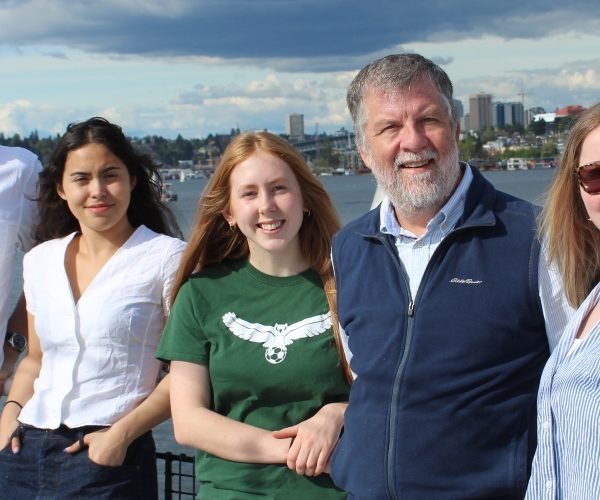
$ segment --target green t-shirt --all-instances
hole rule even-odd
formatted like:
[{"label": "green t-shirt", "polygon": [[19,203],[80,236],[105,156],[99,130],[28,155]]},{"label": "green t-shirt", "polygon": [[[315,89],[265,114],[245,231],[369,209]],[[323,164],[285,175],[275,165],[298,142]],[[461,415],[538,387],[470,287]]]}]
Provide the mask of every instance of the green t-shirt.
[{"label": "green t-shirt", "polygon": [[[229,261],[192,276],[180,290],[174,304],[156,356],[162,359],[192,362],[208,366],[212,385],[212,409],[222,415],[266,430],[276,430],[296,424],[312,416],[324,405],[331,402],[347,401],[349,389],[344,377],[331,329],[331,318],[320,278],[313,269],[291,277],[276,277],[262,273],[245,261]],[[298,475],[283,465],[248,464],[228,461],[198,450],[196,462],[197,474],[201,482],[199,497],[210,499],[246,499],[257,497],[279,499],[316,499],[345,498],[345,494],[336,489],[328,475],[324,474],[314,478]]]}]

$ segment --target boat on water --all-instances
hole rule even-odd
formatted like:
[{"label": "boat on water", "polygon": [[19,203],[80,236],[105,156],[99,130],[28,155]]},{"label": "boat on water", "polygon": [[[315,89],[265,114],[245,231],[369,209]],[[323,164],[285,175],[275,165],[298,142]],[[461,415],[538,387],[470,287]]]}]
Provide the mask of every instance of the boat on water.
[{"label": "boat on water", "polygon": [[507,162],[507,170],[511,171],[518,170],[527,170],[528,168],[526,160],[523,158],[509,158]]}]

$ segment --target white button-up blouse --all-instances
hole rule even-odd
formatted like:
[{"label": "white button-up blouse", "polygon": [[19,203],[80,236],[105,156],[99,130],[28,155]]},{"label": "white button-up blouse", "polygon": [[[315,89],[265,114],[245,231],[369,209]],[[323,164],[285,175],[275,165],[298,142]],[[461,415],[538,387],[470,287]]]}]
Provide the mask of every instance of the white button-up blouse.
[{"label": "white button-up blouse", "polygon": [[175,238],[158,234],[141,225],[104,266],[75,303],[64,265],[66,250],[76,233],[64,238],[48,241],[32,249],[24,258],[24,287],[28,310],[35,318],[35,326],[43,354],[40,373],[34,384],[34,393],[18,417],[21,422],[41,428],[55,429],[62,423],[72,428],[87,425],[111,425],[138,405],[156,386],[161,364],[154,356],[168,312],[169,294],[185,243]]}]

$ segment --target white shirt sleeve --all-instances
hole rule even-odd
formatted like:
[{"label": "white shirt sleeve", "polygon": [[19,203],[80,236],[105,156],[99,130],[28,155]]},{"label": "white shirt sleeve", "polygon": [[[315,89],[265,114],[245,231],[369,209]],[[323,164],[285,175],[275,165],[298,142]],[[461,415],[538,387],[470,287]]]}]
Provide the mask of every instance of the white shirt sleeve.
[{"label": "white shirt sleeve", "polygon": [[163,288],[162,295],[164,316],[167,317],[170,312],[171,305],[170,302],[172,288],[182,255],[186,247],[186,243],[178,239],[173,239],[166,252],[163,263]]},{"label": "white shirt sleeve", "polygon": [[538,268],[539,295],[541,301],[550,351],[554,349],[558,343],[566,325],[573,315],[576,310],[569,305],[565,295],[562,280],[557,268],[553,265],[548,264],[546,244],[542,244]]},{"label": "white shirt sleeve", "polygon": [[34,200],[37,194],[38,173],[42,170],[42,166],[39,160],[35,155],[31,154],[31,159],[23,173],[22,193],[23,193],[22,207],[18,229],[18,239],[20,248],[24,251],[30,250],[34,244],[33,237],[33,228],[37,220],[37,204]]}]

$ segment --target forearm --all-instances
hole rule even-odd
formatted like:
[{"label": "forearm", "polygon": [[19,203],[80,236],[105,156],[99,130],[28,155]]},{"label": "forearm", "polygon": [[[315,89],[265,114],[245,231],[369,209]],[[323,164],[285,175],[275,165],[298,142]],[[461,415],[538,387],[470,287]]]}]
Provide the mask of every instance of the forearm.
[{"label": "forearm", "polygon": [[285,463],[291,439],[276,439],[270,431],[234,420],[211,410],[212,391],[208,366],[175,360],[171,365],[170,373],[172,378],[171,399],[175,437],[180,444],[197,448],[227,460],[249,463]]},{"label": "forearm", "polygon": [[39,376],[42,364],[42,353],[39,340],[35,330],[35,320],[32,314],[27,314],[27,326],[25,330],[28,332],[28,348],[27,353],[19,365],[17,370],[10,390],[7,399],[16,401],[23,405],[31,399],[34,391],[34,382]]},{"label": "forearm", "polygon": [[270,431],[239,422],[219,414],[206,408],[194,408],[186,411],[181,415],[174,414],[173,420],[176,439],[180,444],[200,449],[226,460],[249,463],[282,464],[286,462],[287,453],[291,443],[291,439],[275,439]]},{"label": "forearm", "polygon": [[[0,417],[0,448],[3,448],[9,441],[11,435],[18,425],[17,420],[23,407],[33,395],[33,384],[39,373],[41,365],[41,359],[31,355],[27,355],[22,361],[19,366],[6,401],[11,403],[5,404]],[[17,449],[18,445],[13,444],[13,453]]]},{"label": "forearm", "polygon": [[127,445],[131,444],[134,440],[170,417],[169,387],[170,383],[170,376],[166,375],[160,382],[149,396],[139,405],[129,413],[120,419],[111,426],[111,432],[120,434],[123,440]]},{"label": "forearm", "polygon": [[[11,316],[8,321],[7,326],[8,331],[16,332],[23,335],[27,338],[28,334],[27,317],[24,297],[22,294]],[[4,342],[3,347],[4,360],[2,365],[0,368],[0,390],[4,389],[4,382],[13,375],[20,354],[16,351],[6,342]]]},{"label": "forearm", "polygon": [[39,375],[41,367],[41,359],[31,354],[27,354],[20,363],[15,374],[13,382],[6,400],[13,400],[18,402],[22,405],[25,405],[33,395],[33,389],[34,383]]},{"label": "forearm", "polygon": [[14,350],[9,344],[5,342],[3,351],[4,355],[4,360],[2,365],[0,368],[0,389],[4,394],[6,389],[4,386],[6,382],[13,374],[19,357],[19,353]]},{"label": "forearm", "polygon": [[17,332],[22,334],[27,337],[28,331],[28,327],[26,307],[25,299],[22,293],[19,299],[12,314],[9,319],[7,325],[8,330]]}]

